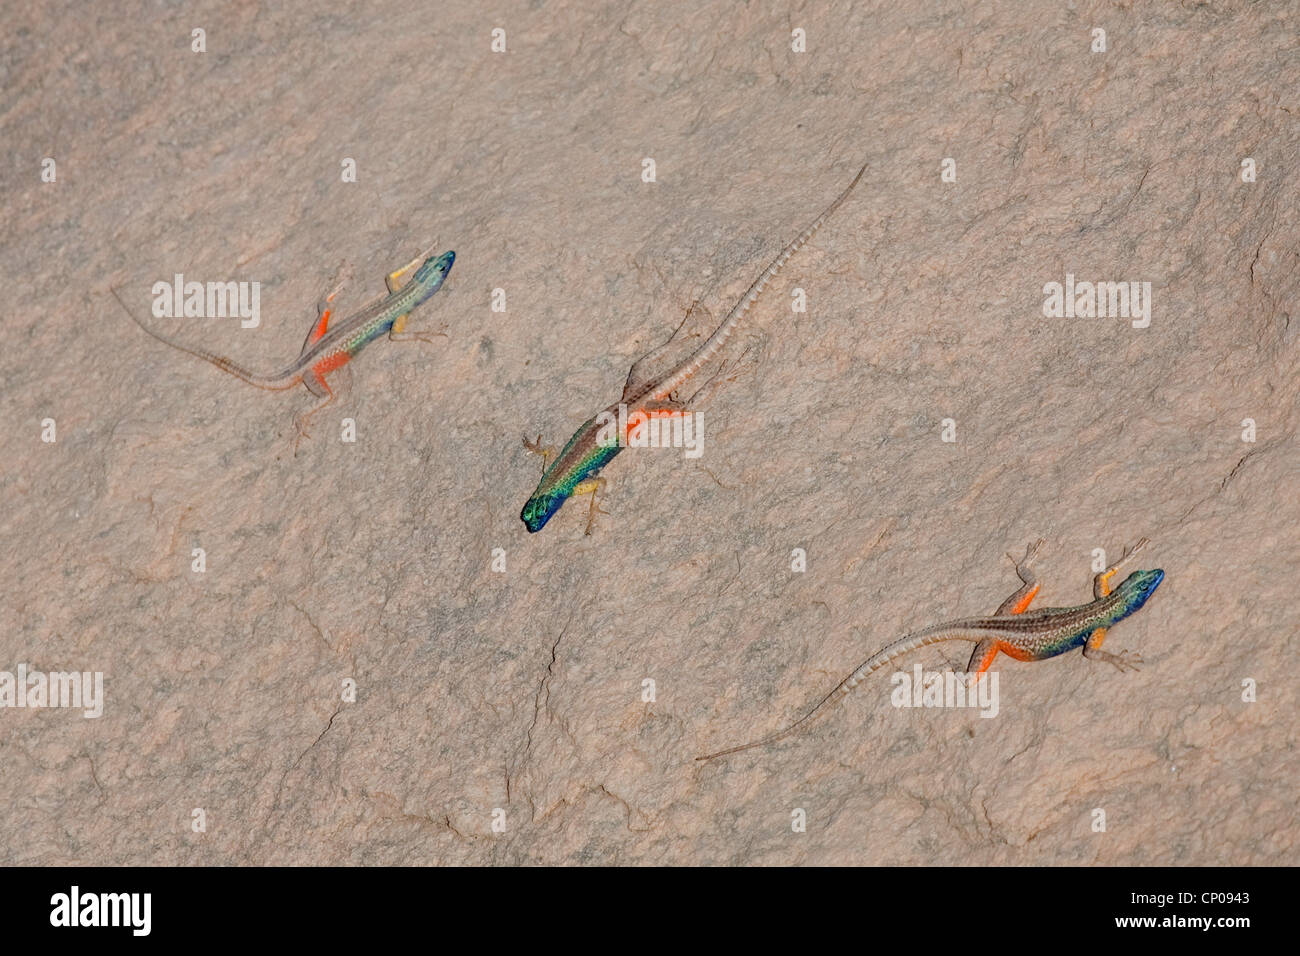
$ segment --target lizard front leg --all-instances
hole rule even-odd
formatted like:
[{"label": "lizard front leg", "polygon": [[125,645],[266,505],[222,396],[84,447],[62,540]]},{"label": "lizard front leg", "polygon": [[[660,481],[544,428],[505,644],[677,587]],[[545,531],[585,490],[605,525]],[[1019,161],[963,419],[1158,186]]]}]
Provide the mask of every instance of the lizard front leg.
[{"label": "lizard front leg", "polygon": [[607,481],[602,477],[593,477],[578,483],[574,488],[572,496],[587,494],[591,496],[588,520],[584,534],[590,536],[596,514],[610,514],[600,507],[597,500],[597,492],[604,491]]},{"label": "lizard front leg", "polygon": [[[1083,655],[1090,660],[1110,663],[1122,672],[1126,670],[1136,670],[1144,661],[1139,653],[1125,650],[1117,654],[1102,650],[1101,647],[1108,633],[1108,628],[1098,628],[1090,634],[1084,646]],[[1111,592],[1111,581],[1119,571],[1131,562],[1149,543],[1148,539],[1142,538],[1130,549],[1125,550],[1120,560],[1094,577],[1094,598],[1099,599],[1109,596]]]},{"label": "lizard front leg", "polygon": [[1117,573],[1131,562],[1149,543],[1148,539],[1142,538],[1131,548],[1125,550],[1120,560],[1094,577],[1094,599],[1100,599],[1108,596],[1111,592],[1111,580]]},{"label": "lizard front leg", "polygon": [[1084,647],[1083,654],[1088,660],[1110,663],[1117,667],[1121,672],[1128,670],[1137,670],[1144,661],[1139,653],[1127,650],[1122,651],[1116,654],[1101,649],[1101,645],[1105,638],[1108,628],[1099,628],[1088,637]]},{"label": "lizard front leg", "polygon": [[524,436],[522,444],[529,452],[541,456],[543,460],[542,465],[542,474],[545,475],[549,460],[555,454],[555,450],[553,446],[543,446],[542,441],[542,436],[539,434],[535,442],[531,442]]},{"label": "lizard front leg", "polygon": [[[404,266],[386,276],[385,283],[390,293],[396,293],[409,282],[408,276],[418,268],[436,248],[436,243]],[[389,341],[403,342],[418,341],[429,343],[434,336],[449,337],[445,331],[403,334],[409,313],[405,313],[397,317],[389,331]]]}]

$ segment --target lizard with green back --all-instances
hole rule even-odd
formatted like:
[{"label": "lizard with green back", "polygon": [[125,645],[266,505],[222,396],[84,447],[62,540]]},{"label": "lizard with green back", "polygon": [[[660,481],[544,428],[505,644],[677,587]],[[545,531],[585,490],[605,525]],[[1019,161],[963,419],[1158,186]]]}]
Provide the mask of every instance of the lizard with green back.
[{"label": "lizard with green back", "polygon": [[[591,494],[586,534],[590,534],[593,520],[599,510],[595,495],[606,482],[598,473],[621,451],[627,436],[649,418],[679,415],[686,411],[688,403],[676,400],[675,393],[716,357],[767,284],[846,199],[867,168],[865,164],[846,188],[807,228],[794,238],[762,272],[714,331],[696,350],[661,376],[646,376],[641,370],[658,356],[671,344],[672,339],[632,364],[620,400],[580,426],[554,460],[546,464],[554,452],[524,438],[525,448],[543,455],[543,472],[536,489],[522,508],[521,519],[530,534],[539,531],[572,495]],[[617,441],[601,440],[611,418],[628,423]]]}]

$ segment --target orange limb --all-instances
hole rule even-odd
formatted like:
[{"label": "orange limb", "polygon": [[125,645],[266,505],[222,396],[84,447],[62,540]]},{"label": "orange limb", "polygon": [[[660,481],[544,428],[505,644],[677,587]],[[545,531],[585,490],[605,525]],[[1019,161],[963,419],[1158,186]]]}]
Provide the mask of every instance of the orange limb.
[{"label": "orange limb", "polygon": [[986,640],[979,643],[974,652],[967,670],[975,674],[970,682],[973,687],[989,668],[998,654],[1000,648],[995,641]]},{"label": "orange limb", "polygon": [[314,364],[312,370],[323,385],[323,376],[340,368],[348,363],[352,357],[347,351],[340,351],[329,356]]},{"label": "orange limb", "polygon": [[625,439],[630,444],[639,433],[641,428],[651,419],[669,419],[687,414],[686,408],[674,404],[666,403],[661,405],[652,405],[648,404],[641,409],[630,413],[627,420],[627,428]]},{"label": "orange limb", "polygon": [[1011,614],[1019,614],[1024,612],[1028,607],[1039,591],[1040,586],[1036,582],[1027,593],[1007,611]]},{"label": "orange limb", "polygon": [[319,319],[309,336],[308,341],[309,344],[313,343],[323,337],[327,331],[329,320],[332,314],[332,309],[326,308],[321,311]]},{"label": "orange limb", "polygon": [[333,312],[332,304],[339,293],[341,287],[336,287],[323,298],[318,304],[318,319],[311,328],[302,348],[304,352],[325,335],[328,329],[328,324]]}]

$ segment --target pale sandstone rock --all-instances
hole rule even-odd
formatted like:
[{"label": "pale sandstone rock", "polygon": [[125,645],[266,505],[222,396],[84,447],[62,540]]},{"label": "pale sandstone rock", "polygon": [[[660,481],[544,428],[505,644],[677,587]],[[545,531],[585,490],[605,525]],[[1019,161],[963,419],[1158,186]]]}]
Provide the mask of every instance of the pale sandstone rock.
[{"label": "pale sandstone rock", "polygon": [[[106,714],[92,721],[66,711],[0,710],[0,863],[1293,863],[1296,853],[1297,415],[1297,58],[1294,7],[1238,4],[1067,7],[1036,3],[853,6],[790,13],[711,2],[670,13],[656,5],[460,5],[430,26],[405,2],[289,13],[212,10],[205,55],[189,52],[189,15],[122,23],[98,6],[59,18],[38,5],[12,9],[4,89],[5,312],[0,666],[104,671]],[[695,755],[782,727],[877,647],[913,626],[991,611],[1016,585],[1003,553],[1043,536],[1043,605],[1086,601],[1092,552],[1146,537],[1166,583],[1107,643],[1143,653],[1145,669],[1126,675],[1072,655],[1036,665],[1001,663],[1001,713],[894,709],[880,674],[806,734],[706,766]],[[565,436],[617,396],[629,363],[672,330],[694,298],[703,332],[866,159],[871,167],[853,197],[771,286],[737,344],[752,346],[745,371],[706,404],[706,453],[629,452],[609,466],[608,516],[585,538],[580,503],[529,537],[517,516],[538,475],[520,435]],[[374,344],[353,366],[353,388],[294,457],[291,424],[311,396],[261,393],[142,336],[107,293],[185,274],[262,281],[262,328],[243,332],[231,320],[158,321],[169,331],[268,370],[293,355],[340,258],[354,266],[342,309],[381,292],[383,274],[435,241],[459,254],[447,286],[411,322],[449,335],[433,345]],[[1042,316],[1043,285],[1066,277],[1152,283],[1152,324]],[[966,645],[920,651],[925,667],[965,664]],[[508,53],[489,52],[491,27],[507,29]],[[58,161],[57,184],[37,181],[44,156]],[[356,419],[358,442],[338,441],[340,418]],[[807,30],[808,53],[789,52],[792,27]],[[57,444],[39,442],[42,419],[57,420]],[[507,312],[489,311],[491,289],[507,290]],[[793,548],[807,550],[807,572],[789,572]],[[790,312],[794,287],[807,290],[808,312]],[[192,548],[206,549],[207,572],[190,572]],[[939,182],[944,157],[956,160],[956,184]],[[942,419],[956,421],[957,443],[939,442]],[[643,158],[656,160],[657,183],[639,181]],[[1088,52],[1099,25],[1109,50]]]}]

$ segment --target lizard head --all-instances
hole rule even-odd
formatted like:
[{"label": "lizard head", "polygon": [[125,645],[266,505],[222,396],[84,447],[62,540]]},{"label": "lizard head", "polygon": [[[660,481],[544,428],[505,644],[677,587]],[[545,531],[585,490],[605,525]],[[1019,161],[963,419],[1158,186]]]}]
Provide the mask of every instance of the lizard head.
[{"label": "lizard head", "polygon": [[450,270],[455,260],[455,252],[450,250],[438,256],[426,259],[418,269],[413,277],[412,281],[424,288],[419,301],[421,303],[438,291]]},{"label": "lizard head", "polygon": [[1160,584],[1164,577],[1164,571],[1160,569],[1135,571],[1126,578],[1120,586],[1119,590],[1125,594],[1124,605],[1126,609],[1126,615],[1134,612],[1141,608]]},{"label": "lizard head", "polygon": [[521,513],[521,518],[530,534],[540,530],[559,509],[565,500],[565,496],[553,493],[541,493],[530,497],[526,503]]}]

